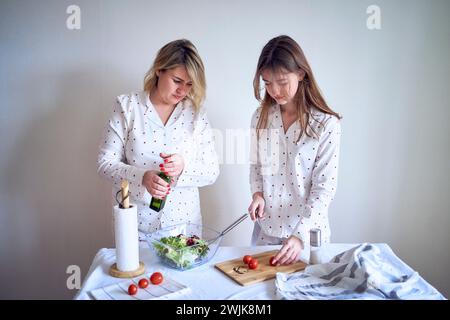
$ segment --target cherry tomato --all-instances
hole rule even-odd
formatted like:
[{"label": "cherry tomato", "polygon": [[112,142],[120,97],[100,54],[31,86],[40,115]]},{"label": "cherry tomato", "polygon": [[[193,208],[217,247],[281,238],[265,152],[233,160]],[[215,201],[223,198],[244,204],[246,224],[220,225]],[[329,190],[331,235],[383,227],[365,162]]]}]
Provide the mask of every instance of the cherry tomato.
[{"label": "cherry tomato", "polygon": [[258,260],[256,259],[252,259],[249,263],[248,265],[249,269],[256,269],[258,266]]},{"label": "cherry tomato", "polygon": [[159,272],[156,272],[151,275],[150,280],[152,284],[157,285],[161,283],[162,283],[163,279],[163,275]]},{"label": "cherry tomato", "polygon": [[275,257],[276,256],[273,256],[271,257],[269,262],[270,266],[276,266],[277,264],[278,263],[274,263]]},{"label": "cherry tomato", "polygon": [[137,293],[138,289],[136,285],[132,284],[128,287],[128,294],[131,295],[135,295]]},{"label": "cherry tomato", "polygon": [[243,262],[246,264],[248,264],[254,259],[249,255],[245,255],[243,258]]},{"label": "cherry tomato", "polygon": [[145,288],[147,287],[149,283],[147,279],[143,278],[145,279],[140,279],[138,283],[139,287],[141,288]]}]

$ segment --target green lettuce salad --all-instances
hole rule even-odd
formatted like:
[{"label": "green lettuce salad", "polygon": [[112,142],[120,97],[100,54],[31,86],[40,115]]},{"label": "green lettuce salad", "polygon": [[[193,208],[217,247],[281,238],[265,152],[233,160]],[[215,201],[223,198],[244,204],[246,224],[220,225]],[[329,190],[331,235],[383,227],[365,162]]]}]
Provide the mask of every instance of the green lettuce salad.
[{"label": "green lettuce salad", "polygon": [[178,236],[174,236],[164,237],[159,240],[162,244],[155,242],[153,244],[159,256],[168,264],[180,269],[190,269],[196,262],[201,261],[202,258],[205,257],[209,250],[208,243],[195,235],[188,237],[180,233]]}]

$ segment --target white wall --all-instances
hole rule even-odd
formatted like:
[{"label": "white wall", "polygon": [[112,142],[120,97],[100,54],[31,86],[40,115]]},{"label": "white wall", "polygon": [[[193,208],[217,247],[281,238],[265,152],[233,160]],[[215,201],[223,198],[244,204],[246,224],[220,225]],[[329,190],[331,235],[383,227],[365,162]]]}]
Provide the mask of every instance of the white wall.
[{"label": "white wall", "polygon": [[[446,295],[450,296],[449,217],[449,150],[449,52],[449,1],[324,1],[112,1],[17,1],[9,0],[0,2],[0,93],[1,97],[0,128],[0,266],[0,298],[71,298],[75,292],[66,289],[67,265],[80,265],[84,276],[97,250],[103,247],[112,247],[110,186],[96,175],[97,144],[115,96],[141,88],[143,77],[159,48],[169,41],[184,37],[193,41],[204,59],[207,71],[209,116],[213,126],[225,134],[226,129],[248,128],[251,115],[257,105],[252,95],[252,79],[258,56],[263,45],[274,36],[285,33],[299,41],[307,56],[322,90],[331,106],[344,116],[339,189],[330,211],[333,242],[386,242],[405,261]],[[223,164],[216,184],[201,190],[204,223],[220,229],[245,212],[249,204],[248,167],[243,164]],[[226,237],[224,245],[248,246],[252,227],[247,221]],[[375,3],[381,8],[382,30],[371,31],[366,28],[366,7]],[[66,7],[75,3],[81,7],[81,30],[71,31],[66,28]]]}]

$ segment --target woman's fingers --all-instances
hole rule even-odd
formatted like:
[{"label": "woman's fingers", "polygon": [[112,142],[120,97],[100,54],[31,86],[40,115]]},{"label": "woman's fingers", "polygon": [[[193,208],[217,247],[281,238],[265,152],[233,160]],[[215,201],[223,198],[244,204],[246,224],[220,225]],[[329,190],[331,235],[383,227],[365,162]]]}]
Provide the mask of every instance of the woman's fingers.
[{"label": "woman's fingers", "polygon": [[169,154],[164,153],[160,153],[160,157],[164,159],[166,159],[172,156]]},{"label": "woman's fingers", "polygon": [[301,245],[301,240],[294,236],[290,236],[287,240],[286,239],[281,250],[283,254],[281,255],[280,253],[280,258],[276,257],[276,260],[281,264],[291,264],[291,263],[296,261],[302,249]]},{"label": "woman's fingers", "polygon": [[152,194],[152,197],[154,197],[158,199],[162,200],[164,199],[166,195],[164,194],[158,193],[154,193],[156,194]]},{"label": "woman's fingers", "polygon": [[164,189],[159,186],[154,186],[152,189],[152,195],[164,196],[168,194],[169,193],[169,189]]},{"label": "woman's fingers", "polygon": [[161,198],[165,197],[168,193],[169,189],[165,187],[153,182],[150,187],[149,193],[153,196],[158,197],[156,198]]},{"label": "woman's fingers", "polygon": [[291,264],[296,260],[297,254],[296,255],[295,250],[292,250],[291,253],[288,258],[285,262],[285,264]]},{"label": "woman's fingers", "polygon": [[256,218],[255,213],[256,207],[253,201],[249,206],[248,211],[253,222],[254,220],[255,222]]},{"label": "woman's fingers", "polygon": [[275,261],[277,262],[281,262],[281,260],[285,255],[287,251],[289,248],[285,243],[280,250],[275,256]]},{"label": "woman's fingers", "polygon": [[170,184],[169,184],[164,180],[159,177],[157,171],[149,171],[145,173],[148,174],[148,176],[143,183],[149,193],[154,197],[159,198],[157,199],[162,199],[170,193]]},{"label": "woman's fingers", "polygon": [[160,166],[160,170],[166,173],[167,175],[172,176],[178,176],[181,172],[181,166],[178,164],[174,162],[170,162],[172,163],[168,163],[162,164]]},{"label": "woman's fingers", "polygon": [[163,159],[163,163],[166,164],[174,162],[176,159],[177,158],[175,154],[173,155],[166,154],[164,153],[160,153],[160,155]]},{"label": "woman's fingers", "polygon": [[167,188],[164,188],[159,185],[154,185],[151,192],[152,196],[156,196],[161,198],[167,196],[170,192],[171,191]]},{"label": "woman's fingers", "polygon": [[154,185],[152,189],[153,189],[153,193],[155,194],[159,194],[163,195],[168,194],[169,190],[168,188],[164,188],[158,185]]},{"label": "woman's fingers", "polygon": [[284,255],[279,261],[279,263],[283,265],[283,264],[287,264],[287,263],[291,258],[291,256],[295,253],[292,248],[288,247],[288,248]]},{"label": "woman's fingers", "polygon": [[256,212],[259,219],[263,220],[265,219],[264,204],[260,203],[259,202]]},{"label": "woman's fingers", "polygon": [[167,174],[165,175],[171,176],[175,176],[179,175],[179,169],[175,168],[171,168],[173,169],[166,169],[163,171]]},{"label": "woman's fingers", "polygon": [[163,164],[162,162],[159,166],[161,171],[165,172],[168,176],[179,176],[182,172],[184,168],[184,161],[181,155],[177,154],[173,154],[171,155],[163,153],[160,153],[160,155],[163,159]]},{"label": "woman's fingers", "polygon": [[164,180],[158,176],[155,176],[153,180],[153,183],[163,187],[165,188],[169,188],[170,186],[171,185]]},{"label": "woman's fingers", "polygon": [[258,200],[253,200],[251,204],[248,209],[248,211],[252,220],[254,221],[257,219],[265,220],[264,205],[264,203]]},{"label": "woman's fingers", "polygon": [[286,263],[291,264],[297,261],[298,259],[298,255],[299,255],[297,252],[296,254],[292,255],[291,259]]},{"label": "woman's fingers", "polygon": [[251,220],[254,221],[256,220],[255,215],[255,213],[253,209],[249,209],[249,212]]},{"label": "woman's fingers", "polygon": [[168,163],[160,164],[160,167],[166,169],[171,169],[176,167],[176,164],[172,162]]},{"label": "woman's fingers", "polygon": [[154,179],[152,184],[151,187],[152,190],[151,191],[152,196],[155,196],[159,198],[163,198],[164,197],[170,193],[170,186],[162,179],[158,177],[156,178],[158,179]]}]

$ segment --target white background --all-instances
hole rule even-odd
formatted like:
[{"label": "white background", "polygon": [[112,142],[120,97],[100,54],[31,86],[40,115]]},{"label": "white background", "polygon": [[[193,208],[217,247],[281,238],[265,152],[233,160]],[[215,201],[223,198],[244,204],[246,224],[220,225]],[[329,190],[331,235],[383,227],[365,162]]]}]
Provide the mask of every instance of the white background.
[{"label": "white background", "polygon": [[[450,1],[324,1],[118,1],[9,1],[0,3],[0,94],[1,98],[0,127],[0,298],[71,298],[76,292],[66,289],[66,268],[70,265],[79,265],[84,276],[96,252],[103,247],[113,247],[110,188],[96,173],[97,150],[101,132],[117,95],[141,89],[144,75],[160,47],[173,39],[188,38],[196,45],[205,63],[208,83],[207,105],[212,126],[224,134],[231,129],[247,129],[257,104],[253,96],[252,81],[258,57],[263,45],[274,36],[288,34],[300,43],[310,63],[319,85],[332,108],[344,116],[338,191],[330,210],[332,242],[387,242],[399,256],[446,296],[450,295],[449,227],[450,223],[449,72],[449,24]],[[217,151],[224,155],[220,176],[215,184],[201,190],[204,223],[221,230],[247,210],[250,198],[247,164],[226,163],[225,145]],[[248,246],[252,229],[251,221],[246,221],[224,239],[226,245]],[[68,30],[66,8],[73,3],[81,7],[81,30]],[[376,3],[381,9],[381,30],[368,30],[366,7]]]}]

